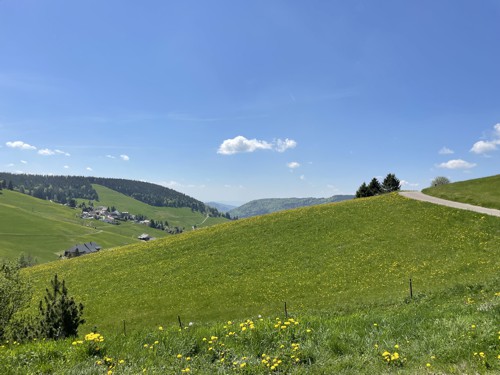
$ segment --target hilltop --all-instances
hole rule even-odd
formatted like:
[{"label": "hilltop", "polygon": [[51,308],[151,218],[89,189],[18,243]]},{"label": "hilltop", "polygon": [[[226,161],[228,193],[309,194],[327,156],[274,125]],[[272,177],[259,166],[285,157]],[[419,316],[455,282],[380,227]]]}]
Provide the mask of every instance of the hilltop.
[{"label": "hilltop", "polygon": [[338,202],[346,200],[353,199],[354,195],[336,195],[329,198],[272,198],[253,200],[241,206],[228,211],[231,217],[243,218],[261,215],[291,209],[329,203]]},{"label": "hilltop", "polygon": [[500,209],[500,175],[497,175],[488,177],[457,182],[424,189],[422,192],[439,198],[465,203],[481,206],[489,208]]}]

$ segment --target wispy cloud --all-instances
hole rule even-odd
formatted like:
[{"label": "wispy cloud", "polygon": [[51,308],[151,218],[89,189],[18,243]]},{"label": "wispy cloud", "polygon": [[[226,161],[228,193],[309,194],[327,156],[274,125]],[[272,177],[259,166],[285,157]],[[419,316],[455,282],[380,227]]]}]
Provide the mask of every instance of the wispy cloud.
[{"label": "wispy cloud", "polygon": [[291,169],[292,170],[300,167],[301,165],[300,163],[293,161],[295,162],[291,162],[287,163],[287,167]]},{"label": "wispy cloud", "polygon": [[19,161],[23,164],[27,164],[28,162],[24,160]]},{"label": "wispy cloud", "polygon": [[63,165],[65,166],[62,168],[66,169],[70,169],[71,168],[67,165]]},{"label": "wispy cloud", "polygon": [[447,155],[454,154],[454,151],[446,147],[444,147],[439,150],[439,154],[443,155]]},{"label": "wispy cloud", "polygon": [[17,148],[23,150],[34,150],[38,149],[36,147],[22,141],[8,141],[10,142],[6,142],[6,146],[12,148]]},{"label": "wispy cloud", "polygon": [[288,138],[284,140],[280,139],[271,142],[255,139],[248,139],[241,135],[234,138],[224,140],[222,144],[219,147],[217,153],[224,155],[231,155],[239,153],[251,153],[260,150],[273,150],[279,152],[283,152],[288,149],[296,147],[297,142]]},{"label": "wispy cloud", "polygon": [[439,168],[450,169],[470,169],[475,167],[476,165],[475,163],[471,163],[463,160],[461,159],[456,159],[443,163],[439,164],[438,166]]},{"label": "wispy cloud", "polygon": [[120,158],[124,161],[129,161],[130,159],[130,157],[128,155],[122,154],[121,153]]},{"label": "wispy cloud", "polygon": [[116,159],[116,157],[112,155],[106,155],[106,157],[112,159]]},{"label": "wispy cloud", "polygon": [[56,149],[55,152],[55,153],[60,154],[61,154],[68,157],[71,156],[70,154],[64,151]]},{"label": "wispy cloud", "polygon": [[51,156],[56,154],[56,152],[52,150],[45,148],[47,149],[40,149],[38,152],[39,155],[46,156]]},{"label": "wispy cloud", "polygon": [[500,144],[500,123],[497,123],[494,127],[494,129],[489,140],[481,140],[476,142],[469,151],[477,154],[485,154],[489,152],[497,150],[497,149]]},{"label": "wispy cloud", "polygon": [[90,167],[86,167],[86,170],[88,171],[92,171],[94,170]]},{"label": "wispy cloud", "polygon": [[419,183],[412,183],[408,181],[404,180],[401,180],[401,186],[406,187],[418,187],[419,185]]}]

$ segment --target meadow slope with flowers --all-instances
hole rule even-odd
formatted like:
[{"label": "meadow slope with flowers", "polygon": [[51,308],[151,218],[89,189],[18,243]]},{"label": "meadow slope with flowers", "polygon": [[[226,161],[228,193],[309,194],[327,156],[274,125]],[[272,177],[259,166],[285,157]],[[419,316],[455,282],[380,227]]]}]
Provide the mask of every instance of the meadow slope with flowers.
[{"label": "meadow slope with flowers", "polygon": [[[35,287],[35,303],[55,273],[66,282],[71,294],[85,305],[86,324],[80,328],[81,338],[57,342],[5,343],[0,350],[0,358],[6,370],[50,367],[46,373],[180,373],[363,373],[419,373],[423,371],[443,373],[473,373],[500,369],[500,245],[500,218],[414,201],[396,194],[299,209],[224,224],[145,244],[124,247],[79,258],[28,268],[24,274]],[[103,341],[85,340],[89,333],[99,334]],[[409,278],[413,281],[413,299],[409,295]],[[286,314],[283,308],[285,300],[289,306]]]}]

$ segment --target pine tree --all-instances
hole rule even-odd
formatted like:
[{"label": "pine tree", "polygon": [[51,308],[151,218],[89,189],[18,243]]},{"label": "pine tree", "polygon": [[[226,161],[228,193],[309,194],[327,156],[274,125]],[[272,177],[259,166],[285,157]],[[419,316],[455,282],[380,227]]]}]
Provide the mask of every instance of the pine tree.
[{"label": "pine tree", "polygon": [[56,274],[51,282],[51,290],[46,289],[46,295],[44,301],[40,301],[39,310],[41,315],[40,324],[40,332],[43,337],[54,339],[77,336],[78,332],[78,326],[86,321],[82,320],[83,308],[82,304],[77,305],[73,298],[68,296],[68,291],[65,285],[65,281],[60,282]]},{"label": "pine tree", "polygon": [[370,192],[372,196],[381,194],[382,190],[382,187],[377,178],[373,178],[367,187]]},{"label": "pine tree", "polygon": [[371,193],[368,187],[364,181],[361,186],[358,189],[356,193],[356,198],[368,197],[371,196]]},{"label": "pine tree", "polygon": [[382,184],[382,190],[384,193],[388,193],[398,191],[401,189],[400,180],[396,178],[395,174],[393,174],[389,173],[385,178]]}]

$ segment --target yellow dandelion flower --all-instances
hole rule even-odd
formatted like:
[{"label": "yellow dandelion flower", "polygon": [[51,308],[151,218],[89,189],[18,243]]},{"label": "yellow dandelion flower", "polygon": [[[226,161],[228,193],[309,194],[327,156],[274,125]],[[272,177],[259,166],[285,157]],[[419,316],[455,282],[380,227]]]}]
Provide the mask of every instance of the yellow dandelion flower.
[{"label": "yellow dandelion flower", "polygon": [[427,362],[426,367],[430,368],[428,367],[431,367],[431,365],[432,364],[428,363]]},{"label": "yellow dandelion flower", "polygon": [[182,354],[177,354],[176,358],[181,359],[183,357]]},{"label": "yellow dandelion flower", "polygon": [[160,326],[157,328],[161,331],[163,331],[163,327],[161,326]]}]

